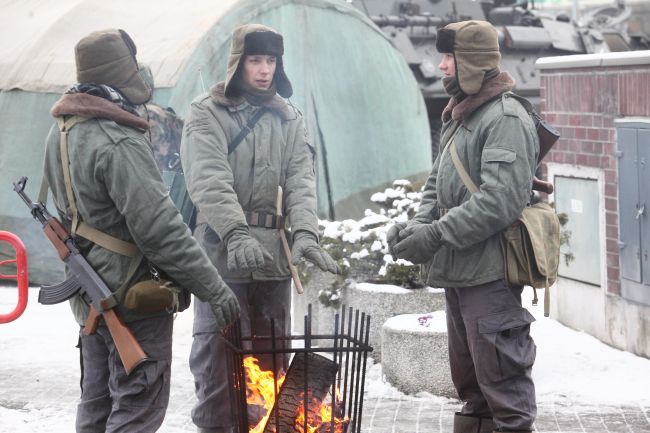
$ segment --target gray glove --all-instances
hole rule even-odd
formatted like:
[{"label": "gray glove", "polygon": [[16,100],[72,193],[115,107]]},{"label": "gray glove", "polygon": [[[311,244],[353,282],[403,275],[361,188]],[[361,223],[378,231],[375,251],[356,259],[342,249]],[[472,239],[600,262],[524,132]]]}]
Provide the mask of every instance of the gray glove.
[{"label": "gray glove", "polygon": [[395,245],[399,242],[399,232],[407,226],[408,222],[403,222],[397,223],[390,227],[386,235],[386,241],[393,260],[397,260],[397,256],[394,250]]},{"label": "gray glove", "polygon": [[400,233],[403,229],[412,225],[418,224],[422,224],[424,222],[413,219],[406,222],[396,223],[390,227],[386,235],[386,240],[393,260],[397,260],[397,255],[395,252],[395,245],[401,240]]},{"label": "gray glove", "polygon": [[431,259],[442,245],[441,236],[441,232],[436,222],[429,224],[413,224],[406,227],[399,232],[400,241],[394,246],[393,250],[397,257],[407,260],[415,264],[424,263]]},{"label": "gray glove", "polygon": [[237,271],[250,272],[263,268],[266,261],[271,262],[273,257],[259,242],[250,236],[248,227],[244,226],[240,226],[229,232],[226,238],[227,248],[227,266],[229,271],[233,272]]},{"label": "gray glove", "polygon": [[221,282],[221,286],[216,294],[207,301],[211,308],[215,316],[218,329],[221,330],[234,322],[238,317],[240,313],[240,306],[235,294],[233,292],[222,280]]},{"label": "gray glove", "polygon": [[313,263],[323,270],[336,274],[340,274],[341,272],[340,268],[327,252],[322,249],[318,243],[315,235],[305,230],[298,230],[293,237],[293,244],[291,252],[292,256],[292,262],[294,265],[298,265],[301,259],[305,259]]}]

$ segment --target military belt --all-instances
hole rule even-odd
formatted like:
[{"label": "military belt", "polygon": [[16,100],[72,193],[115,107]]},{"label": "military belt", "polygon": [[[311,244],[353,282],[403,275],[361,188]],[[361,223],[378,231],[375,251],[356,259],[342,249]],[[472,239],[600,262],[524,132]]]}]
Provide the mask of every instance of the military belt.
[{"label": "military belt", "polygon": [[247,223],[249,226],[262,227],[272,229],[277,229],[284,228],[285,222],[285,217],[283,216],[269,213],[259,212],[244,212]]},{"label": "military belt", "polygon": [[[246,221],[249,226],[266,228],[271,229],[280,229],[285,227],[285,217],[283,216],[270,213],[260,212],[253,212],[245,211],[244,213]],[[207,222],[203,214],[199,212],[196,223],[197,225],[202,224]]]}]

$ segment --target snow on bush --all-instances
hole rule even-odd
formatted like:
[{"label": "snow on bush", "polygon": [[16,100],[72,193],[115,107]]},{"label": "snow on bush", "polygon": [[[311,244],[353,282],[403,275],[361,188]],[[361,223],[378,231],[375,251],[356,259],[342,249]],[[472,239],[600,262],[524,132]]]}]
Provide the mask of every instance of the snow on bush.
[{"label": "snow on bush", "polygon": [[420,266],[401,259],[393,260],[386,241],[386,235],[389,228],[397,222],[405,222],[413,217],[418,208],[421,198],[421,192],[415,192],[409,180],[395,180],[390,188],[372,195],[370,200],[381,207],[378,212],[367,209],[363,218],[357,221],[350,219],[339,221],[319,220],[321,244],[341,267],[342,273],[330,287],[321,291],[318,296],[322,303],[329,306],[338,307],[341,287],[352,281],[357,282],[369,282],[379,284],[390,284],[411,289],[421,288],[424,286],[419,279]]}]

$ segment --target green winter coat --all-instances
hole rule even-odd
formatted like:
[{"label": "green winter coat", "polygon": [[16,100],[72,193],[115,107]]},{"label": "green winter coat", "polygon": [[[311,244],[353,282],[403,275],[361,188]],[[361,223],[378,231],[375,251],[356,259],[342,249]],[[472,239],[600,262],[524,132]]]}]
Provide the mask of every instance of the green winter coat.
[{"label": "green winter coat", "polygon": [[[71,129],[68,140],[71,178],[79,215],[84,222],[112,236],[135,244],[146,258],[180,286],[186,288],[200,299],[217,305],[226,285],[191,234],[171,200],[158,172],[150,143],[141,130],[148,126],[145,121],[119,108],[114,108],[123,121],[119,124],[107,119],[116,113],[106,113],[78,124]],[[110,251],[77,236],[78,244],[84,256],[112,291],[130,287],[136,282],[152,278],[145,259],[129,281],[125,281],[132,259]],[[44,173],[53,194],[55,204],[64,225],[70,230],[71,220],[63,176],[59,146],[60,136],[58,127],[54,125],[47,138]],[[83,94],[63,95],[52,110],[54,116],[86,114],[89,110],[96,113],[106,106],[107,101],[101,100],[98,108],[91,106],[100,98]],[[89,308],[85,301],[77,296],[70,300],[76,320],[81,326],[85,323]],[[125,322],[168,313],[142,314],[118,305],[117,311]],[[118,301],[122,303],[124,292],[118,292]]]},{"label": "green winter coat", "polygon": [[[425,266],[426,283],[434,287],[458,287],[473,286],[504,278],[504,264],[500,244],[500,233],[519,216],[530,200],[531,189],[539,151],[539,143],[533,122],[521,104],[503,92],[511,89],[514,83],[507,73],[501,73],[492,84],[478,94],[467,98],[451,110],[452,103],[446,110],[440,145],[441,152],[434,163],[432,172],[425,186],[422,201],[415,220],[429,223],[435,220],[442,236],[442,246]],[[480,191],[472,194],[467,190],[454,166],[448,150],[443,153],[443,149],[459,122],[460,128],[454,139],[460,160]]]},{"label": "green winter coat", "polygon": [[235,227],[247,225],[244,211],[275,214],[278,185],[283,187],[283,214],[287,217],[292,233],[305,229],[318,237],[318,222],[316,212],[314,150],[308,142],[301,114],[277,94],[268,106],[270,110],[261,117],[253,129],[232,153],[228,154],[227,146],[259,108],[248,103],[243,97],[224,97],[224,83],[212,87],[210,92],[195,99],[184,128],[181,146],[181,160],[190,196],[207,224],[198,225],[195,234],[226,281],[239,282],[278,280],[290,278],[288,262],[283,250],[279,230],[259,227],[249,227],[250,234],[273,255],[274,260],[263,269],[253,272],[232,272],[227,269],[227,248],[223,240]]}]

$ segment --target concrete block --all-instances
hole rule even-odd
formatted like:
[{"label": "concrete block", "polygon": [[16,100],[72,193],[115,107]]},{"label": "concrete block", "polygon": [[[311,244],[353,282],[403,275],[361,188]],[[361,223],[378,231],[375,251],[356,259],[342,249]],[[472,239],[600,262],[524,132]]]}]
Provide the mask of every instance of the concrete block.
[{"label": "concrete block", "polygon": [[445,304],[444,291],[440,289],[425,288],[412,290],[390,285],[382,285],[366,283],[358,283],[344,289],[343,294],[344,303],[371,316],[369,342],[375,348],[371,355],[378,363],[382,355],[381,339],[382,327],[386,321],[392,317],[404,314],[426,313],[439,310],[444,310]]},{"label": "concrete block", "polygon": [[382,327],[381,347],[382,359],[382,371],[387,381],[399,390],[408,394],[415,394],[419,392],[428,392],[435,395],[451,398],[458,398],[456,391],[451,380],[448,357],[447,334],[445,316],[445,311],[436,311],[428,314],[410,314],[393,317],[387,320]]},{"label": "concrete block", "polygon": [[[370,316],[370,323],[369,344],[375,349],[369,355],[378,363],[381,359],[381,329],[386,320],[397,315],[411,313],[425,313],[445,309],[444,291],[440,289],[426,288],[413,290],[390,285],[363,283],[352,283],[341,289],[341,304]],[[293,329],[295,333],[304,333],[304,317],[307,312],[308,303],[312,305],[312,334],[333,334],[335,313],[340,313],[340,309],[324,306],[318,299],[320,290],[330,287],[335,280],[334,275],[313,269],[311,278],[305,285],[305,294],[299,295],[293,290],[292,311]]]}]

